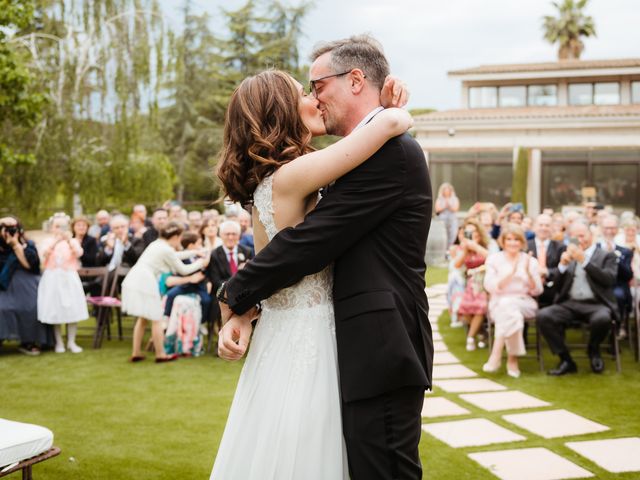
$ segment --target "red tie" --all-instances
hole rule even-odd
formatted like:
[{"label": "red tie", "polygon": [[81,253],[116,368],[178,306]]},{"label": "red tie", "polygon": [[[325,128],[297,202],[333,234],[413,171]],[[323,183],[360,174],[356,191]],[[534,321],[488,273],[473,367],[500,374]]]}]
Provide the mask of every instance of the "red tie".
[{"label": "red tie", "polygon": [[238,268],[233,255],[233,251],[230,251],[229,254],[229,264],[232,276],[236,274],[238,270]]}]

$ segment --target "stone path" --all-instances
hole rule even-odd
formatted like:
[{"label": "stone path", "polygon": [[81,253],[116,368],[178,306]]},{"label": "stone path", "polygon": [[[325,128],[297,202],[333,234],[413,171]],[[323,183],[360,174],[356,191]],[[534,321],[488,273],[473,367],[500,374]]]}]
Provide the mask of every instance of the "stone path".
[{"label": "stone path", "polygon": [[[446,308],[446,285],[436,285],[427,289],[430,307],[429,317],[434,335],[434,391],[426,395],[422,414],[424,422],[423,431],[454,448],[470,448],[496,445],[495,450],[467,453],[470,458],[502,480],[557,480],[594,477],[593,473],[565,458],[558,452],[554,452],[546,448],[523,448],[511,442],[576,436],[610,431],[609,427],[595,422],[563,409],[554,408],[551,403],[516,390],[511,390],[495,381],[479,377],[480,367],[475,365],[473,370],[462,364],[456,356],[451,353],[438,330],[437,319]],[[567,442],[565,446],[607,471],[615,473],[628,472],[640,472],[640,437],[631,437]],[[512,425],[525,432],[526,436],[473,413],[464,406],[465,402],[487,412],[512,412],[501,416],[507,426]],[[453,399],[437,396],[440,391],[455,395]],[[470,418],[443,420],[438,418],[465,417]],[[463,401],[462,406],[456,402],[458,398]],[[508,443],[508,448],[499,446]]]}]

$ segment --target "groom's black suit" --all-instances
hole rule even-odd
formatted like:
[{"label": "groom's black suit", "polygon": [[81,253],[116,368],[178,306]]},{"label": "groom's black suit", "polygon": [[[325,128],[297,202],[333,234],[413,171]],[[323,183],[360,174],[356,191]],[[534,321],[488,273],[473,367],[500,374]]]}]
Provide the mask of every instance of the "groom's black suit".
[{"label": "groom's black suit", "polygon": [[432,194],[426,162],[421,147],[407,133],[390,140],[363,164],[338,180],[300,225],[282,230],[248,265],[227,283],[227,295],[230,307],[235,313],[243,313],[261,300],[334,262],[334,297],[340,378],[343,407],[343,425],[352,479],[421,478],[421,468],[417,448],[420,436],[420,418],[425,389],[431,386],[433,347],[424,282],[425,269],[424,256],[432,209]]}]

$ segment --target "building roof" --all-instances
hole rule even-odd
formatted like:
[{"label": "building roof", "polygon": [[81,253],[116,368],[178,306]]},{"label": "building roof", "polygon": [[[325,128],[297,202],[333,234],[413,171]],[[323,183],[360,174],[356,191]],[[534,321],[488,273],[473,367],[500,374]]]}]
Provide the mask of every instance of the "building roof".
[{"label": "building roof", "polygon": [[480,74],[537,72],[545,71],[549,72],[554,71],[599,69],[626,68],[640,67],[640,58],[629,58],[625,59],[593,60],[569,60],[541,63],[513,64],[485,65],[477,67],[451,71],[447,73],[452,76],[460,76]]},{"label": "building roof", "polygon": [[433,112],[415,117],[416,126],[422,123],[456,120],[486,120],[513,119],[556,118],[599,117],[618,117],[623,116],[640,117],[640,103],[639,105],[583,106],[572,106],[560,107],[556,106],[544,107],[485,108],[462,109]]}]

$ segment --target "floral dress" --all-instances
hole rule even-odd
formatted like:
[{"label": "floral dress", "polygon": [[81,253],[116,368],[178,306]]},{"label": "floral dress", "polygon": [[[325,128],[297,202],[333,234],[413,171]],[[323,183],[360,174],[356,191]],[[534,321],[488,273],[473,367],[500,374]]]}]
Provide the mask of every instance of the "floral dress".
[{"label": "floral dress", "polygon": [[484,281],[484,268],[479,268],[484,266],[485,261],[485,257],[477,253],[469,253],[464,260],[464,264],[468,273],[467,282],[458,310],[458,315],[486,315],[487,309],[488,301],[486,292],[483,285]]}]

